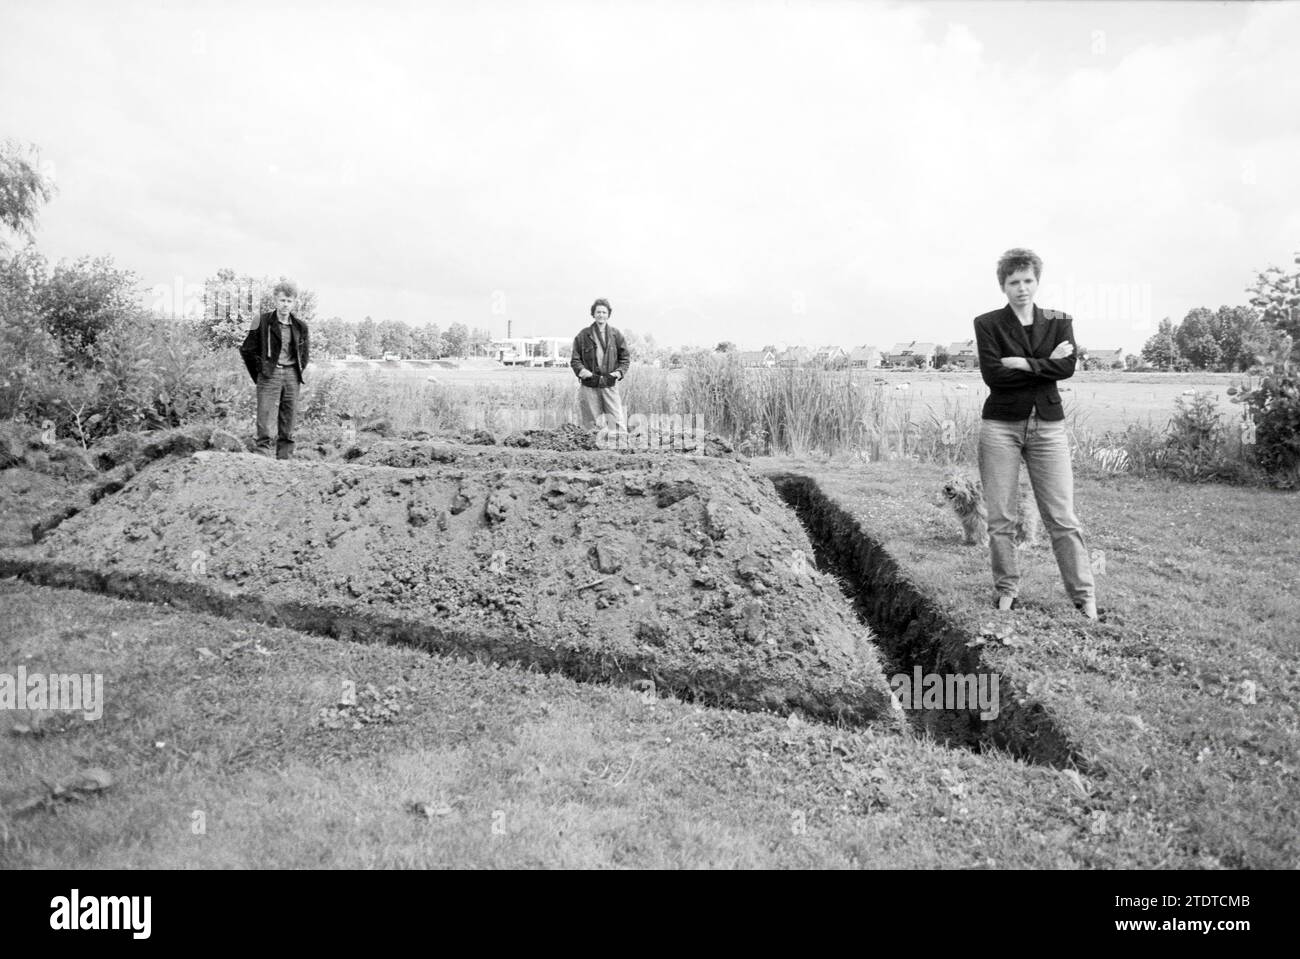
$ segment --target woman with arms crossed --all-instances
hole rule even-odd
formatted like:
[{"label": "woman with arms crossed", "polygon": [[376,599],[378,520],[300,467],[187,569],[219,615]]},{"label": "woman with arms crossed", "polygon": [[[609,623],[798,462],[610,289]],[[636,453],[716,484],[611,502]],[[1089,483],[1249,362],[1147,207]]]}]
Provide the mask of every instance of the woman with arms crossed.
[{"label": "woman with arms crossed", "polygon": [[1090,619],[1097,619],[1093,573],[1073,503],[1073,479],[1062,405],[1056,382],[1074,375],[1076,360],[1072,320],[1066,313],[1036,307],[1033,302],[1043,263],[1031,250],[1017,248],[1004,253],[997,264],[997,279],[1009,302],[1002,309],[978,316],[974,322],[981,376],[991,391],[983,409],[978,449],[979,467],[988,519],[989,539],[997,609],[1011,609],[1017,605],[1019,574],[1013,535],[1016,521],[1020,462],[1024,460],[1038,507],[1067,592],[1077,609]]}]

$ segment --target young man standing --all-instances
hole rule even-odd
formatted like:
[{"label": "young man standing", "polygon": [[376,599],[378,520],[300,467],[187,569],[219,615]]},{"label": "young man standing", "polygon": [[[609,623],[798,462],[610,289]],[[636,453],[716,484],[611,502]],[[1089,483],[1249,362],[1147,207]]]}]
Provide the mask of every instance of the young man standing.
[{"label": "young man standing", "polygon": [[580,331],[575,338],[572,349],[571,367],[581,381],[579,404],[583,426],[590,427],[596,425],[597,417],[604,413],[612,417],[620,434],[626,433],[627,428],[618,387],[630,366],[631,356],[622,334],[607,322],[612,312],[608,299],[600,298],[593,303],[590,312],[594,322]]},{"label": "young man standing", "polygon": [[979,467],[988,519],[991,560],[998,609],[1016,607],[1019,576],[1013,535],[1017,512],[1019,470],[1022,460],[1027,468],[1039,512],[1046,527],[1065,588],[1076,608],[1090,619],[1098,619],[1093,573],[1074,506],[1072,469],[1058,381],[1073,376],[1077,364],[1072,317],[1033,305],[1043,261],[1030,250],[1018,248],[1004,252],[997,265],[997,280],[1008,302],[1003,308],[978,316],[974,321],[981,375],[990,392],[983,409],[978,446]]},{"label": "young man standing", "polygon": [[276,285],[274,292],[277,309],[260,315],[250,328],[240,351],[250,375],[256,384],[257,400],[257,452],[271,457],[273,434],[275,438],[275,454],[277,459],[291,459],[294,446],[293,435],[296,418],[299,389],[303,381],[303,372],[309,361],[308,329],[306,323],[291,312],[298,292],[291,282],[283,281]]}]

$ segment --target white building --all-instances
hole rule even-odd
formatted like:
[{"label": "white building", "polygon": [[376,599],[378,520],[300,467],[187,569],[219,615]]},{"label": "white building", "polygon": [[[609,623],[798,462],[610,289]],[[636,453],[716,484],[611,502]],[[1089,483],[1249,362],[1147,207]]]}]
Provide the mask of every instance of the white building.
[{"label": "white building", "polygon": [[513,366],[548,367],[566,363],[573,338],[555,337],[531,337],[529,338],[511,338],[495,340],[490,344],[489,355],[504,365]]}]

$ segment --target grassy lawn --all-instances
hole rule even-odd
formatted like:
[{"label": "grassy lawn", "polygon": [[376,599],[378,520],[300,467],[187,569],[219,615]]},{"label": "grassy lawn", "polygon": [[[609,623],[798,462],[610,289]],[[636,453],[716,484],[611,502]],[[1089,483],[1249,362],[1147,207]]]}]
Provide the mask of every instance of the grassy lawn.
[{"label": "grassy lawn", "polygon": [[1105,574],[1098,577],[1098,597],[1106,621],[1092,626],[1075,612],[1064,594],[1049,546],[1038,546],[1022,558],[1021,609],[1005,614],[991,610],[992,584],[985,550],[961,545],[957,521],[937,495],[946,472],[942,467],[903,462],[871,464],[868,468],[772,460],[765,466],[814,474],[820,486],[899,562],[903,575],[934,600],[963,632],[976,638],[986,625],[1012,629],[1015,644],[984,646],[981,658],[1044,704],[1088,762],[1094,788],[1111,796],[1105,809],[1139,809],[1173,829],[1184,852],[1230,867],[1294,867],[1300,863],[1300,725],[1295,704],[1300,693],[1300,592],[1295,589],[1297,513],[1300,502],[1294,494],[1117,476],[1079,478],[1075,497],[1090,548],[1104,553]]},{"label": "grassy lawn", "polygon": [[[73,720],[61,731],[0,737],[0,800],[8,811],[0,822],[0,862],[9,867],[680,866],[1056,867],[1185,864],[1175,834],[1139,813],[1126,814],[1128,836],[1095,833],[1092,804],[1061,771],[944,747],[899,733],[854,732],[763,714],[708,710],[631,691],[384,647],[369,647],[9,580],[0,583],[6,630],[0,669],[103,672],[107,707],[100,721]],[[16,805],[89,766],[109,770],[116,784],[83,800],[17,814]],[[356,683],[358,709],[337,709],[344,679]],[[4,721],[30,725],[30,715],[13,712]]]},{"label": "grassy lawn", "polygon": [[[942,745],[912,733],[844,729],[782,717],[702,708],[634,691],[387,647],[361,645],[10,580],[0,581],[0,671],[103,673],[104,718],[0,712],[0,860],[5,867],[354,867],[378,866],[805,867],[1294,867],[1300,863],[1297,770],[1297,596],[1294,587],[1295,496],[1118,478],[1080,480],[1077,500],[1093,546],[1107,555],[1098,591],[1109,622],[1089,626],[1067,605],[1046,547],[1030,553],[1019,611],[1000,615],[986,608],[991,586],[983,552],[959,545],[955,522],[935,500],[943,469],[908,462],[849,467],[805,462],[775,464],[812,473],[961,628],[976,634],[986,622],[1009,623],[1025,645],[984,649],[983,659],[1043,702],[1090,763],[1087,775]],[[50,794],[90,766],[108,770],[115,782],[100,792]],[[355,684],[357,706],[339,706],[346,680]],[[1257,683],[1256,704],[1242,702],[1241,680]]]}]

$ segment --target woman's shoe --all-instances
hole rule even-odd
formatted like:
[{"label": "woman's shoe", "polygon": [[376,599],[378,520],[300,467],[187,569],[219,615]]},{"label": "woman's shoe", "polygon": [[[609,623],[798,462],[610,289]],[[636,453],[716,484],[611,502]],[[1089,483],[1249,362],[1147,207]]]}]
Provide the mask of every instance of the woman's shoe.
[{"label": "woman's shoe", "polygon": [[999,596],[994,598],[993,607],[999,610],[1013,610],[1019,608],[1020,605],[1017,597],[1010,597],[1010,602],[1006,607],[1002,606],[1002,600],[1008,597]]},{"label": "woman's shoe", "polygon": [[1100,614],[1094,603],[1075,602],[1074,607],[1086,617],[1093,621],[1098,621]]}]

